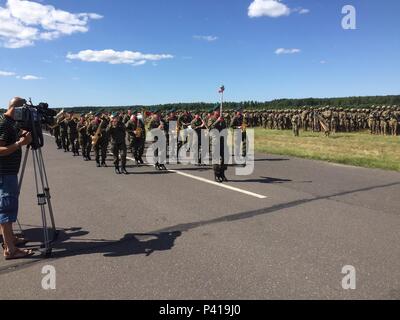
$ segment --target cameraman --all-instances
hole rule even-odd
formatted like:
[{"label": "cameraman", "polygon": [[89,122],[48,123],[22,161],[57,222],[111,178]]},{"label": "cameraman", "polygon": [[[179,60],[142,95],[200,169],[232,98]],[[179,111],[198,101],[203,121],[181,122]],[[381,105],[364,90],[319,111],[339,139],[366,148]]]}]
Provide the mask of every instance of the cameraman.
[{"label": "cameraman", "polygon": [[24,239],[18,238],[14,235],[12,225],[17,220],[19,191],[18,180],[17,176],[20,168],[22,154],[21,147],[30,144],[32,140],[31,134],[25,131],[21,131],[16,127],[16,123],[14,119],[15,108],[22,107],[26,102],[24,99],[17,97],[10,101],[7,112],[0,116],[0,222],[4,243],[3,247],[6,260],[22,258],[32,255],[32,250],[21,250],[16,246],[27,243]]}]

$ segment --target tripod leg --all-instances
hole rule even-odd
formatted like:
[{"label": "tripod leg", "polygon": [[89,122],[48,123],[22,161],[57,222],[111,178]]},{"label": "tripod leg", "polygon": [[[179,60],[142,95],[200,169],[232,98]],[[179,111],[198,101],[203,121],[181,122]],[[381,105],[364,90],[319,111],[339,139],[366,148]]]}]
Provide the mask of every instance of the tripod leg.
[{"label": "tripod leg", "polygon": [[30,149],[30,148],[31,147],[27,146],[24,156],[24,158],[20,175],[19,180],[18,189],[19,187],[19,192],[20,192],[22,185],[23,180],[26,167],[28,157]]},{"label": "tripod leg", "polygon": [[42,154],[41,149],[38,150],[39,158],[38,156],[39,161],[39,165],[41,170],[42,175],[43,187],[44,192],[46,196],[49,212],[50,217],[53,231],[54,231],[54,241],[57,235],[57,234],[54,217],[51,201],[50,189],[48,183],[47,175]]},{"label": "tripod leg", "polygon": [[17,220],[17,224],[20,232],[23,237],[24,237],[24,233],[22,229],[22,227],[18,219]]},{"label": "tripod leg", "polygon": [[46,213],[44,205],[45,201],[44,197],[41,206],[41,212],[43,225],[44,241],[44,247],[45,251],[44,252],[45,256],[49,256],[51,254],[51,250],[49,238],[47,223]]},{"label": "tripod leg", "polygon": [[[18,193],[20,193],[24,176],[26,167],[27,161],[29,154],[30,150],[30,146],[27,146],[24,156],[24,160],[23,161],[20,175],[18,185]],[[22,236],[24,237],[24,233],[22,229],[21,225],[18,219],[17,220],[17,224],[19,228],[19,230]]]},{"label": "tripod leg", "polygon": [[[36,189],[37,193],[38,203],[41,209],[41,214],[43,226],[43,230],[44,238],[43,246],[45,250],[44,255],[48,257],[51,253],[51,244],[49,240],[49,229],[48,231],[46,212],[45,206],[47,203],[47,198],[44,183],[44,178],[42,164],[42,160],[40,157],[41,154],[37,150],[33,150],[33,159],[34,173]],[[39,189],[38,173],[39,175],[41,186],[40,191]]]}]

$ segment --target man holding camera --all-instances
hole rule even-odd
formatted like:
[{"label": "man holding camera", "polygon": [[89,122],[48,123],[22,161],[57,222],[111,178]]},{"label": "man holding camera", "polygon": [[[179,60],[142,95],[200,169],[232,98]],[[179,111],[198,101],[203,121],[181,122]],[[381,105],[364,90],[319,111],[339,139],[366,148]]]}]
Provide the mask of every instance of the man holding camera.
[{"label": "man holding camera", "polygon": [[26,243],[25,239],[18,238],[14,235],[12,225],[17,220],[19,191],[18,180],[18,174],[20,167],[22,154],[21,147],[25,145],[29,145],[32,141],[31,134],[25,131],[21,131],[16,127],[16,123],[14,119],[15,108],[23,106],[26,102],[24,99],[16,97],[11,100],[9,104],[8,109],[0,119],[0,222],[4,243],[3,247],[6,260],[22,258],[32,255],[33,251],[29,250],[18,249],[18,246]]}]

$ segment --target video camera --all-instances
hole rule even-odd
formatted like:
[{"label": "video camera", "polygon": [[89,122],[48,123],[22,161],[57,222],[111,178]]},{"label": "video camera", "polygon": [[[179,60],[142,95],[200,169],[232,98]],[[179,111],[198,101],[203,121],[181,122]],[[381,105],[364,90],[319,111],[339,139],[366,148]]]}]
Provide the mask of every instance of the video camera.
[{"label": "video camera", "polygon": [[16,108],[15,109],[14,119],[16,120],[17,124],[20,129],[25,130],[31,133],[32,137],[32,141],[31,146],[34,150],[44,146],[44,142],[43,137],[42,125],[51,125],[54,123],[54,119],[57,113],[55,110],[49,109],[49,104],[41,102],[36,106],[33,105],[30,98],[29,103],[25,103],[22,107]]}]

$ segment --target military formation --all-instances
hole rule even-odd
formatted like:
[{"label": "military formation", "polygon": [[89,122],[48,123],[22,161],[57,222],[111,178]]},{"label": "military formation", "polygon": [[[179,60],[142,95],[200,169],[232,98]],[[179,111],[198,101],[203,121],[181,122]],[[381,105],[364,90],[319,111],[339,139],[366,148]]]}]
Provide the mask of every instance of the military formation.
[{"label": "military formation", "polygon": [[[82,156],[84,161],[92,161],[91,153],[94,152],[94,159],[97,167],[107,167],[106,161],[109,150],[113,155],[115,171],[118,174],[128,174],[126,169],[127,153],[131,153],[137,166],[144,164],[143,155],[145,150],[147,130],[159,129],[165,133],[168,151],[170,123],[174,122],[177,137],[179,137],[181,131],[190,128],[194,134],[197,134],[198,147],[197,154],[197,165],[203,165],[201,158],[201,130],[207,131],[215,129],[219,132],[227,128],[242,129],[244,150],[246,150],[245,133],[246,127],[244,114],[239,109],[233,114],[228,114],[226,119],[219,111],[219,106],[207,112],[196,112],[169,110],[164,112],[158,111],[152,112],[140,111],[122,111],[111,114],[107,112],[81,114],[77,116],[72,112],[62,112],[56,117],[54,125],[49,128],[55,139],[57,147],[65,152],[71,152],[74,157]],[[229,181],[224,174],[227,169],[224,152],[225,138],[220,136],[220,145],[219,163],[213,164],[215,180],[219,182]],[[155,166],[156,170],[166,170],[165,164],[159,160],[158,148],[154,152]],[[177,157],[179,163],[178,155],[180,149],[187,141],[188,137],[182,140],[177,138]],[[210,134],[210,146],[217,143]],[[153,142],[158,141],[155,136]],[[167,157],[172,156],[167,153]]]},{"label": "military formation", "polygon": [[354,132],[368,130],[371,134],[380,135],[400,135],[400,107],[396,106],[373,106],[368,109],[359,109],[335,108],[327,106],[322,108],[316,108],[306,107],[294,109],[276,110],[248,111],[244,111],[244,117],[249,127],[262,127],[266,129],[285,130],[292,130],[295,136],[299,136],[299,130],[318,132],[323,132],[327,135],[337,132]]},{"label": "military formation", "polygon": [[66,152],[72,152],[73,156],[82,156],[84,161],[92,161],[91,152],[94,151],[95,162],[97,167],[107,167],[106,161],[109,148],[113,155],[115,170],[118,175],[122,173],[127,174],[126,165],[128,147],[131,151],[137,164],[143,164],[144,162],[142,158],[144,150],[145,138],[145,128],[143,119],[130,111],[125,114],[91,113],[86,114],[82,114],[78,117],[72,112],[66,113],[62,113],[57,117],[55,125],[50,127],[58,149],[62,149]]},{"label": "military formation", "polygon": [[[146,142],[146,130],[159,129],[165,133],[167,147],[169,151],[169,132],[171,122],[176,123],[176,137],[185,129],[190,128],[198,136],[197,165],[202,165],[201,154],[201,139],[200,135],[202,130],[210,131],[214,129],[221,131],[227,128],[238,129],[242,130],[242,156],[246,156],[246,129],[258,127],[273,130],[293,130],[293,135],[298,136],[301,130],[317,132],[321,132],[328,136],[332,133],[339,132],[347,132],[368,131],[375,135],[400,135],[400,107],[373,106],[369,109],[350,109],[326,107],[322,108],[307,108],[276,110],[264,110],[252,111],[246,110],[224,111],[221,115],[219,106],[205,112],[200,111],[174,110],[149,112],[144,110],[138,111],[121,111],[111,114],[107,112],[81,114],[77,116],[72,112],[63,112],[58,115],[54,126],[50,127],[53,134],[58,148],[68,152],[72,152],[73,156],[82,156],[84,161],[92,161],[91,154],[94,153],[94,159],[97,167],[107,167],[106,161],[109,150],[113,155],[115,171],[118,174],[128,174],[126,169],[127,153],[131,152],[137,166],[144,164],[143,158]],[[215,180],[219,182],[227,181],[225,174],[227,167],[224,152],[224,145],[228,142],[220,140],[220,160],[218,164],[213,163]],[[155,166],[156,170],[166,170],[165,163],[161,161],[158,149],[154,151]],[[179,151],[188,138],[183,139],[177,139],[176,143],[178,152],[176,156],[178,160]],[[217,143],[210,135],[210,146]],[[157,143],[157,136],[152,140]],[[167,159],[172,155],[166,154]]]}]

